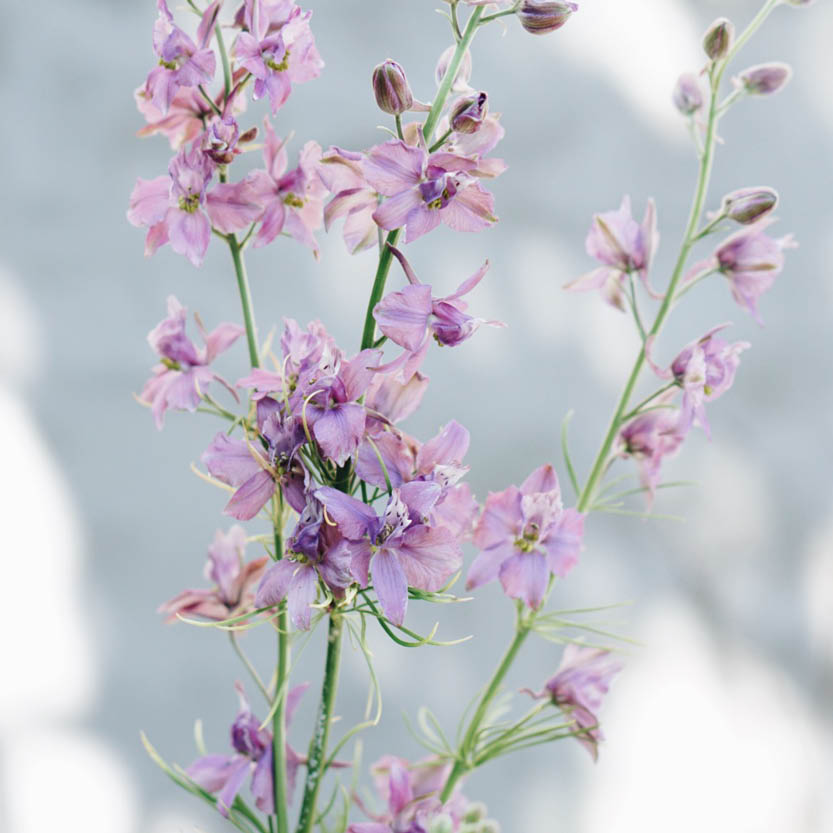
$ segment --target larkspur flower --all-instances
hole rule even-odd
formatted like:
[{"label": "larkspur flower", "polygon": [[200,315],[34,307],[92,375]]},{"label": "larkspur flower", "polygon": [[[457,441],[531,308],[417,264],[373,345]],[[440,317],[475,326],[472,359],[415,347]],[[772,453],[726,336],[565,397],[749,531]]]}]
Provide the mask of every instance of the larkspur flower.
[{"label": "larkspur flower", "polygon": [[160,607],[158,612],[167,614],[167,622],[176,621],[178,615],[195,616],[216,621],[221,621],[252,610],[255,597],[255,586],[260,582],[268,560],[266,556],[245,562],[246,534],[242,527],[234,525],[225,533],[218,529],[208,552],[208,559],[204,576],[215,583],[212,589],[187,589]]},{"label": "larkspur flower", "polygon": [[186,310],[172,294],[167,301],[168,316],[149,333],[148,340],[151,347],[160,357],[161,363],[154,367],[152,377],[145,384],[139,398],[143,402],[150,405],[157,428],[162,429],[164,422],[164,416],[167,409],[194,411],[201,401],[201,394],[206,392],[211,382],[215,379],[228,386],[209,366],[216,357],[230,348],[243,333],[243,328],[235,324],[223,323],[207,334],[198,316],[196,320],[205,346],[198,349],[186,334]]},{"label": "larkspur flower", "polygon": [[279,485],[288,504],[299,513],[303,511],[306,501],[305,495],[306,475],[297,453],[304,440],[303,429],[294,417],[283,417],[274,411],[266,419],[258,435],[261,441],[239,440],[232,439],[220,431],[200,458],[211,475],[235,490],[223,511],[238,520],[251,520],[272,497]]},{"label": "larkspur flower", "polygon": [[190,89],[212,80],[216,66],[215,54],[207,47],[211,39],[221,0],[215,0],[204,12],[199,25],[196,44],[183,30],[176,26],[166,0],[157,0],[158,17],[154,27],[153,40],[154,50],[159,58],[159,65],[148,74],[145,87],[149,98],[154,107],[162,113],[166,114],[180,89]]},{"label": "larkspur flower", "polygon": [[796,246],[792,234],[775,240],[763,231],[774,221],[768,216],[750,226],[745,227],[729,237],[716,251],[713,258],[716,268],[728,279],[734,300],[750,312],[755,320],[762,323],[758,308],[758,300],[773,284],[785,265],[784,250]]},{"label": "larkspur flower", "polygon": [[308,501],[289,540],[283,557],[272,565],[264,575],[258,588],[255,603],[258,608],[279,604],[286,597],[290,619],[299,630],[310,629],[312,608],[318,594],[319,579],[325,583],[333,595],[340,598],[353,581],[350,571],[351,556],[335,526],[326,523],[322,503],[309,496]]},{"label": "larkspur flower", "polygon": [[377,246],[377,227],[373,219],[373,214],[378,206],[378,193],[367,182],[361,168],[362,155],[333,146],[322,155],[318,170],[321,179],[328,191],[334,195],[324,210],[324,222],[327,232],[335,220],[344,217],[343,237],[350,254]]},{"label": "larkspur flower", "polygon": [[427,591],[439,591],[460,566],[462,557],[459,545],[451,531],[441,526],[433,527],[422,522],[437,500],[437,492],[431,483],[411,482],[393,491],[381,518],[372,507],[330,487],[322,487],[314,493],[347,541],[346,546],[350,553],[352,574],[362,587],[367,587],[371,576],[376,593],[385,616],[396,625],[403,624],[408,602],[408,586]]},{"label": "larkspur flower", "polygon": [[563,579],[577,562],[581,548],[584,516],[574,509],[564,509],[557,477],[551,465],[543,465],[531,473],[520,487],[512,486],[499,493],[490,493],[474,532],[474,543],[480,550],[468,573],[467,588],[472,589],[499,578],[507,595],[523,600],[530,608],[538,608],[543,600],[551,573]]},{"label": "larkspur flower", "polygon": [[586,252],[604,265],[567,284],[565,288],[572,291],[585,291],[599,289],[607,302],[618,309],[625,310],[626,306],[623,284],[629,274],[635,273],[639,275],[650,294],[656,297],[648,282],[648,273],[659,242],[654,201],[649,199],[642,223],[638,224],[632,217],[630,198],[625,196],[618,210],[597,214],[586,239]]},{"label": "larkspur flower", "polygon": [[646,341],[645,355],[654,370],[662,379],[673,380],[684,390],[680,415],[680,429],[684,431],[691,425],[699,425],[711,436],[704,403],[716,400],[732,386],[740,360],[740,354],[751,346],[748,342],[741,341],[730,343],[716,334],[730,325],[722,324],[712,329],[703,336],[685,347],[666,370],[661,368],[652,361],[653,336]]},{"label": "larkspur flower", "polygon": [[[134,96],[137,108],[147,122],[146,126],[140,129],[136,135],[143,137],[160,133],[168,139],[172,149],[177,150],[200,136],[204,129],[204,122],[216,112],[197,89],[185,87],[178,89],[165,113],[154,106],[146,85],[135,90]],[[222,92],[214,103],[222,107]]]},{"label": "larkspur flower", "polygon": [[154,254],[160,246],[169,243],[176,253],[185,255],[195,267],[202,264],[210,239],[212,227],[223,233],[239,231],[255,220],[263,211],[247,181],[217,184],[210,192],[207,188],[214,174],[215,164],[198,146],[188,150],[182,149],[170,162],[168,175],[149,180],[138,179],[131,196],[127,218],[135,226],[148,228],[145,249],[146,256]]},{"label": "larkspur flower", "polygon": [[690,426],[683,420],[679,411],[667,405],[673,393],[657,399],[658,408],[639,415],[627,422],[619,432],[618,443],[618,452],[620,456],[633,458],[639,466],[640,480],[647,493],[647,504],[649,509],[654,500],[656,489],[660,482],[661,468],[663,461],[677,452],[682,444]]},{"label": "larkspur flower", "polygon": [[431,336],[441,346],[457,346],[472,336],[481,324],[499,327],[506,326],[503,322],[474,318],[466,313],[467,305],[463,297],[474,289],[484,276],[489,266],[488,261],[476,272],[462,283],[452,295],[439,298],[433,297],[431,286],[420,282],[404,255],[394,247],[389,247],[402,266],[410,284],[403,289],[386,295],[374,308],[373,315],[382,333],[405,350],[396,360],[383,367],[385,371],[400,369],[403,381],[407,381],[419,368],[429,348]]},{"label": "larkspur flower", "polygon": [[590,753],[595,761],[598,756],[598,743],[603,740],[597,715],[604,696],[608,691],[612,679],[624,665],[608,651],[569,643],[565,648],[562,661],[555,675],[546,682],[543,691],[536,693],[528,689],[523,690],[537,699],[548,698],[575,723],[577,730],[576,738]]},{"label": "larkspur flower", "polygon": [[233,46],[233,53],[239,64],[251,73],[255,80],[253,95],[255,101],[268,94],[273,115],[280,109],[289,97],[293,84],[303,83],[319,76],[324,65],[316,46],[309,24],[311,11],[304,12],[292,3],[279,2],[270,4],[263,3],[247,4],[250,10],[247,29],[239,34]]},{"label": "larkspur flower", "polygon": [[254,247],[263,246],[273,241],[281,232],[285,232],[317,254],[319,249],[313,233],[323,224],[323,199],[326,194],[326,189],[317,172],[321,156],[321,147],[312,141],[306,143],[300,153],[298,166],[287,172],[288,161],[284,142],[277,137],[268,119],[264,119],[265,138],[264,149],[265,168],[254,171],[247,178],[256,201],[263,206],[263,215],[259,217],[260,227],[254,239]]},{"label": "larkspur flower", "polygon": [[392,140],[371,148],[361,163],[366,181],[380,194],[388,198],[372,214],[379,227],[389,230],[405,227],[405,242],[411,242],[435,228],[442,222],[457,231],[481,231],[498,220],[494,215],[494,198],[478,181],[478,164],[477,160],[442,151],[429,154],[423,147],[413,147],[400,140]]},{"label": "larkspur flower", "polygon": [[386,806],[385,812],[378,814],[370,813],[359,800],[359,804],[373,821],[352,824],[346,833],[427,833],[434,828],[434,823],[440,817],[447,817],[451,823],[451,832],[459,830],[469,804],[457,788],[445,805],[438,798],[451,768],[450,764],[433,757],[412,764],[404,759],[386,754],[371,767],[377,792]]},{"label": "larkspur flower", "polygon": [[[188,777],[208,792],[217,794],[217,809],[226,818],[246,780],[251,774],[251,789],[257,808],[268,814],[274,812],[274,791],[272,733],[267,729],[261,727],[261,721],[254,716],[241,684],[236,685],[241,705],[230,732],[234,755],[207,755],[196,760],[185,770]],[[286,747],[286,779],[287,795],[292,796],[298,767],[306,761],[287,742]],[[303,684],[292,688],[286,695],[285,720],[288,725],[308,684]]]}]

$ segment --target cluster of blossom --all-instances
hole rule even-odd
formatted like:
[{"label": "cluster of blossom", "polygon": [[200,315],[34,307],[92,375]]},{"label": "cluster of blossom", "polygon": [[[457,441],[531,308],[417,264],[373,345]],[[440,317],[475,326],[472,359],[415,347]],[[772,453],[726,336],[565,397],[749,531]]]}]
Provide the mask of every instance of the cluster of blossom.
[{"label": "cluster of blossom", "polygon": [[[491,155],[505,133],[486,92],[472,88],[469,45],[478,26],[511,14],[532,35],[556,31],[578,10],[575,3],[550,0],[446,0],[456,43],[441,54],[435,69],[437,92],[430,105],[416,99],[401,65],[387,59],[372,72],[372,90],[380,110],[394,117],[395,137],[358,152],[307,141],[291,171],[285,145],[266,116],[262,130],[263,165],[229,182],[230,168],[240,155],[257,149],[258,129],[237,123],[252,99],[266,99],[274,118],[296,85],[319,76],[323,66],[309,24],[311,14],[289,0],[246,0],[223,22],[223,0],[201,9],[188,0],[198,20],[194,38],[176,23],[165,0],[159,0],[152,42],[158,61],[135,100],[147,123],[140,135],[163,134],[175,152],[166,176],[136,181],[127,219],[146,230],[147,255],[166,243],[199,267],[214,233],[230,247],[241,292],[245,327],[223,322],[209,333],[196,315],[202,347],[188,337],[186,309],[171,295],[167,315],[147,338],[159,361],[140,395],[161,430],[167,411],[207,411],[232,423],[211,440],[201,458],[208,480],[231,493],[223,512],[240,523],[265,518],[273,528],[274,550],[248,558],[249,535],[239,523],[215,534],[204,573],[211,586],[184,590],[159,608],[170,621],[195,617],[226,627],[270,622],[287,614],[294,630],[307,631],[323,618],[372,615],[387,630],[404,627],[409,600],[444,594],[463,569],[463,548],[468,542],[478,550],[465,579],[470,591],[495,580],[518,605],[518,628],[510,657],[536,623],[556,579],[564,579],[577,563],[599,476],[618,456],[635,459],[649,501],[660,484],[662,461],[678,450],[692,426],[710,430],[705,407],[731,388],[745,342],[727,342],[722,323],[688,345],[666,367],[654,360],[655,340],[668,309],[696,284],[714,274],[727,278],[733,298],[758,319],[758,300],[780,273],[791,237],[775,239],[766,234],[778,196],[768,187],[732,191],[696,236],[688,234],[678,272],[694,243],[734,221],[742,227],[661,293],[648,280],[659,240],[653,200],[638,224],[627,196],[618,210],[596,214],[586,241],[587,253],[602,265],[568,285],[573,291],[599,290],[607,304],[633,313],[643,344],[633,380],[645,362],[662,382],[658,391],[627,412],[629,390],[584,490],[566,459],[578,505],[565,508],[556,471],[548,463],[479,505],[465,481],[469,432],[453,418],[424,443],[400,427],[419,407],[430,380],[420,371],[432,344],[455,347],[472,337],[482,325],[504,326],[470,314],[465,298],[487,274],[488,260],[450,295],[440,296],[419,278],[397,242],[410,243],[443,224],[456,231],[479,232],[497,221],[493,196],[483,183],[505,171],[505,162]],[[350,253],[381,247],[360,351],[350,357],[317,320],[303,326],[285,317],[278,350],[259,346],[242,261],[243,250],[289,236],[318,254],[315,231],[339,221]],[[279,667],[272,688],[252,674],[271,706],[272,727],[256,718],[239,683],[240,709],[231,727],[231,755],[203,755],[187,769],[185,785],[212,797],[218,811],[235,822],[247,780],[257,808],[285,833],[280,797],[291,798],[299,767],[308,770],[299,831],[312,831],[318,782],[324,770],[349,765],[324,759],[329,712],[322,711],[307,758],[285,743],[286,727],[307,684],[291,687]],[[501,665],[458,749],[414,764],[388,755],[372,768],[383,810],[351,797],[371,821],[341,827],[349,833],[494,833],[498,826],[460,793],[459,778],[477,765],[477,737],[508,665]],[[597,712],[621,663],[606,649],[571,643],[542,691],[523,690],[540,703],[517,726],[522,727],[548,705],[559,721],[532,724],[549,739],[574,736],[595,758],[602,738]],[[719,19],[703,39],[711,97],[708,107],[697,75],[685,74],[675,88],[674,103],[690,120],[696,140],[713,147],[717,87],[735,35],[730,21]],[[775,93],[791,75],[783,64],[765,64],[741,72],[721,112],[742,96]],[[233,383],[216,374],[213,363],[245,334],[252,367]],[[638,310],[636,277],[649,297],[661,305],[654,327],[644,327]],[[243,411],[227,411],[208,393],[216,381]],[[512,747],[512,730],[500,742],[480,748],[483,761]],[[394,259],[404,274],[403,288],[383,292]],[[457,19],[462,5],[471,7],[464,33]],[[217,93],[209,89],[220,66],[224,83]],[[227,53],[223,29],[234,35]]]}]

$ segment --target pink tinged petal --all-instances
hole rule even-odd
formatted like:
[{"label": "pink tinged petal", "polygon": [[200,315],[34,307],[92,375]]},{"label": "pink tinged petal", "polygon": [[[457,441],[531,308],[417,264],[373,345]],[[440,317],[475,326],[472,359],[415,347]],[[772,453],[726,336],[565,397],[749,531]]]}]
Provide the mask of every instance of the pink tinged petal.
[{"label": "pink tinged petal", "polygon": [[351,555],[350,572],[359,585],[364,588],[368,585],[369,581],[370,564],[372,553],[369,541],[365,540],[360,542],[351,542]]},{"label": "pink tinged petal", "polygon": [[362,405],[348,403],[328,409],[317,419],[313,428],[313,433],[324,455],[340,466],[356,451],[365,431],[366,413]]},{"label": "pink tinged petal", "polygon": [[669,380],[673,378],[673,374],[669,368],[664,369],[655,363],[653,359],[653,350],[657,336],[651,335],[645,339],[644,351],[645,359],[647,363],[658,377],[665,380]]},{"label": "pink tinged petal", "polygon": [[407,606],[407,582],[405,574],[395,554],[387,549],[382,549],[373,556],[371,563],[371,573],[374,587],[383,612],[388,619],[395,625],[403,625]]},{"label": "pink tinged petal", "polygon": [[271,110],[273,116],[285,104],[291,92],[291,81],[286,72],[269,72],[262,83],[269,97]]},{"label": "pink tinged petal", "polygon": [[438,524],[449,529],[456,538],[461,539],[468,538],[473,532],[474,525],[480,508],[467,483],[462,483],[447,489],[446,494],[437,505],[434,511],[434,516]]},{"label": "pink tinged petal", "polygon": [[169,239],[167,225],[164,220],[150,227],[146,235],[144,252],[145,256],[151,256],[163,245],[167,243]]},{"label": "pink tinged petal", "polygon": [[378,243],[375,223],[372,216],[376,206],[376,201],[361,210],[351,212],[345,221],[343,228],[342,235],[348,250],[351,254],[375,247]]},{"label": "pink tinged petal", "polygon": [[382,195],[392,197],[418,183],[422,175],[426,157],[422,149],[410,146],[399,140],[394,140],[372,147],[360,164],[364,175],[371,186]]},{"label": "pink tinged petal", "polygon": [[292,561],[282,558],[271,566],[264,574],[257,591],[255,599],[255,604],[258,608],[274,606],[280,603],[286,596],[297,565]]},{"label": "pink tinged petal", "polygon": [[489,494],[482,514],[474,533],[474,543],[480,549],[485,550],[505,543],[514,541],[522,531],[522,512],[521,508],[522,496],[517,487],[511,486],[502,492]]},{"label": "pink tinged petal", "polygon": [[273,753],[271,744],[260,757],[255,768],[251,784],[251,789],[257,808],[262,812],[268,814],[274,813],[274,787],[273,764]]},{"label": "pink tinged petal", "polygon": [[[356,465],[356,470],[361,479],[382,489],[386,488],[385,473],[394,488],[399,488],[413,472],[413,454],[407,442],[394,432],[384,432],[373,437],[371,443],[368,439],[360,445]],[[384,470],[380,462],[379,456],[384,464]]]},{"label": "pink tinged petal", "polygon": [[176,74],[161,66],[156,66],[150,72],[147,77],[145,86],[151,98],[152,105],[162,113],[166,114],[180,86],[177,80]]},{"label": "pink tinged petal", "polygon": [[410,243],[434,229],[440,224],[442,211],[435,209],[429,209],[421,199],[419,203],[408,215],[406,221],[406,227],[405,242]]},{"label": "pink tinged petal", "polygon": [[193,265],[199,267],[202,262],[210,240],[211,230],[209,221],[205,214],[199,210],[189,213],[173,208],[168,211],[166,219],[171,247],[176,253],[185,255]]},{"label": "pink tinged petal", "polygon": [[563,579],[568,574],[578,561],[582,547],[584,520],[584,516],[575,509],[567,509],[563,513],[556,525],[547,535],[545,539],[541,542],[547,553],[547,562],[550,572]]},{"label": "pink tinged petal", "polygon": [[389,764],[388,787],[388,806],[391,813],[396,815],[406,808],[414,799],[410,775],[407,768],[398,759],[392,759]]},{"label": "pink tinged petal", "polygon": [[235,324],[224,322],[219,325],[205,337],[206,347],[206,363],[211,363],[218,356],[230,348],[235,342],[245,331],[241,326]]},{"label": "pink tinged petal", "polygon": [[377,376],[371,384],[367,392],[366,401],[368,408],[379,412],[394,424],[406,418],[416,411],[420,404],[429,383],[429,378],[420,374],[414,374],[407,383],[403,384],[390,377]]},{"label": "pink tinged petal", "polygon": [[213,79],[216,68],[216,58],[212,50],[208,49],[201,49],[193,54],[187,63],[180,71],[180,83],[184,86],[194,86],[201,82],[209,82]]},{"label": "pink tinged petal", "polygon": [[460,463],[468,451],[470,440],[469,430],[453,419],[433,438],[424,444],[417,453],[417,471],[423,474],[429,474],[437,465],[444,464]]},{"label": "pink tinged petal", "polygon": [[323,215],[325,230],[329,231],[330,227],[335,220],[352,213],[361,211],[371,206],[375,209],[377,202],[373,191],[365,187],[360,186],[338,192],[327,204]]},{"label": "pink tinged petal", "polygon": [[474,589],[496,579],[504,562],[516,552],[512,542],[507,542],[481,551],[470,566],[466,583],[467,590]]},{"label": "pink tinged petal", "polygon": [[163,220],[170,205],[170,176],[160,176],[148,181],[138,177],[130,198],[127,219],[133,225],[138,227],[153,226]]},{"label": "pink tinged petal", "polygon": [[[372,214],[372,218],[379,227],[388,230],[400,228],[406,224],[411,216],[424,204],[418,188],[414,187],[402,191],[384,201]],[[432,227],[436,226],[439,222],[439,215]]]},{"label": "pink tinged petal", "polygon": [[589,291],[603,288],[610,279],[620,276],[620,272],[605,266],[599,267],[587,273],[564,285],[564,289],[568,291],[578,292]]},{"label": "pink tinged petal", "polygon": [[208,792],[215,793],[222,789],[239,765],[242,760],[245,764],[245,759],[220,755],[210,755],[199,758],[185,770],[188,777]]},{"label": "pink tinged petal", "polygon": [[291,722],[295,712],[304,694],[310,685],[309,681],[293,687],[288,693],[286,697],[285,716],[285,721],[288,726]]},{"label": "pink tinged petal", "polygon": [[545,594],[549,576],[549,571],[545,557],[539,552],[517,552],[504,562],[500,569],[499,578],[506,594],[512,598],[522,599],[530,608],[535,609],[539,607]]},{"label": "pink tinged petal", "polygon": [[520,490],[523,495],[556,491],[560,492],[557,476],[553,467],[549,463],[541,466],[532,472],[521,485]]},{"label": "pink tinged petal", "polygon": [[261,470],[240,486],[224,508],[224,513],[239,520],[249,520],[253,518],[273,495],[276,487],[275,482],[268,472]]},{"label": "pink tinged petal", "polygon": [[232,440],[226,434],[219,432],[201,457],[201,460],[211,475],[226,484],[237,488],[250,479],[254,475],[263,469],[246,443],[240,440]]},{"label": "pink tinged petal", "polygon": [[217,796],[217,809],[224,817],[228,817],[231,808],[237,795],[242,787],[245,780],[252,768],[252,762],[247,758],[241,756],[235,764],[229,775],[229,777]]},{"label": "pink tinged petal", "polygon": [[373,314],[381,331],[395,343],[410,351],[417,351],[422,345],[426,337],[427,329],[432,310],[431,286],[425,285],[407,285],[400,291],[390,293],[379,302],[373,310]]},{"label": "pink tinged petal", "polygon": [[400,497],[407,507],[412,516],[419,518],[427,518],[442,494],[442,487],[440,483],[431,481],[412,481],[402,485],[399,491]]},{"label": "pink tinged petal", "polygon": [[498,219],[494,214],[494,197],[478,183],[474,183],[457,192],[455,198],[444,208],[439,211],[442,221],[452,229],[462,232],[474,232],[483,230]]},{"label": "pink tinged petal", "polygon": [[165,390],[165,397],[168,407],[180,410],[194,411],[201,401],[200,392],[205,392],[213,376],[212,372],[206,367],[196,367],[184,372],[174,372],[171,376],[170,381]]},{"label": "pink tinged petal", "polygon": [[325,506],[329,519],[335,522],[344,536],[352,541],[358,541],[368,535],[375,535],[379,522],[375,511],[364,503],[331,487],[322,487],[314,492],[314,496]]},{"label": "pink tinged petal", "polygon": [[288,165],[288,160],[286,150],[286,141],[277,136],[268,117],[264,117],[264,125],[265,141],[263,154],[267,172],[274,182],[280,180]]},{"label": "pink tinged petal", "polygon": [[197,41],[202,49],[206,48],[211,39],[215,24],[216,25],[222,0],[214,0],[206,9],[202,16],[197,32]]},{"label": "pink tinged petal", "polygon": [[261,224],[254,242],[255,247],[261,247],[270,243],[282,232],[285,224],[288,212],[284,203],[279,199],[274,199],[267,204],[263,215]]},{"label": "pink tinged petal", "polygon": [[459,544],[450,531],[443,527],[432,527],[418,525],[407,528],[400,543],[396,549],[400,564],[410,585],[426,591],[438,591],[445,585],[450,577],[462,566],[462,554]]},{"label": "pink tinged petal", "polygon": [[250,183],[244,180],[236,184],[222,183],[215,186],[206,196],[206,210],[213,225],[220,231],[227,234],[239,231],[245,228],[257,219],[263,211],[263,207],[257,200]]},{"label": "pink tinged petal", "polygon": [[262,58],[259,41],[250,34],[246,32],[241,32],[236,39],[233,49],[234,56],[240,65],[249,71],[255,78],[260,79],[264,78],[268,72],[268,70]]},{"label": "pink tinged petal", "polygon": [[448,302],[458,299],[472,291],[479,283],[485,275],[488,270],[490,265],[488,259],[480,269],[462,283],[452,295],[446,297],[442,300]]}]

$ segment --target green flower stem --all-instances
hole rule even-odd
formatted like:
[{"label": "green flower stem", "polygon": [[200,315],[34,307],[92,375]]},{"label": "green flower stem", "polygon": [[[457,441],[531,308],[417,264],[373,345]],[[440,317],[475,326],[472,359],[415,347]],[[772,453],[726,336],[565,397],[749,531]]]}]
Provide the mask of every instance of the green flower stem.
[{"label": "green flower stem", "polygon": [[458,750],[457,758],[440,795],[441,802],[445,803],[450,797],[458,780],[476,765],[472,758],[476,742],[477,734],[490,706],[521,647],[529,634],[534,617],[534,613],[527,621],[519,614],[515,635],[494,673],[487,687],[481,697],[476,710],[470,721],[463,739]]},{"label": "green flower stem", "polygon": [[[277,833],[289,833],[288,800],[286,793],[286,752],[285,711],[287,680],[290,665],[288,623],[285,603],[280,609],[277,620],[277,672],[276,695],[280,700],[273,718],[273,769],[275,813],[277,824]],[[251,366],[257,369],[260,365],[257,332],[249,283],[241,248],[234,233],[226,235],[234,266],[241,303]],[[282,512],[280,512],[273,528],[276,560],[282,556],[283,547]]]},{"label": "green flower stem", "polygon": [[[689,253],[697,238],[697,230],[703,210],[711,174],[716,143],[716,132],[719,119],[718,93],[725,70],[739,50],[764,21],[780,0],[767,0],[755,18],[738,38],[725,60],[712,67],[710,74],[710,98],[707,128],[697,183],[688,221],[675,267],[667,290],[648,335],[655,337],[660,331],[670,311]],[[644,349],[641,349],[615,410],[609,427],[577,504],[578,511],[584,512],[591,506],[596,488],[605,470],[613,443],[624,420],[631,397],[645,362]]]},{"label": "green flower stem", "polygon": [[315,730],[308,752],[307,773],[296,833],[311,833],[316,816],[316,805],[322,775],[324,774],[330,728],[337,689],[340,660],[340,653],[343,630],[343,622],[339,614],[332,612],[329,619],[327,651],[324,677]]},{"label": "green flower stem", "polygon": [[[455,76],[477,30],[484,7],[476,7],[471,15],[432,105],[423,127],[423,131],[426,145],[430,145],[433,133],[451,89]],[[401,228],[389,232],[384,245],[380,244],[379,261],[367,308],[362,336],[361,349],[368,349],[374,346],[376,324],[372,311],[382,298],[393,257],[389,247],[395,246],[401,233]]]}]

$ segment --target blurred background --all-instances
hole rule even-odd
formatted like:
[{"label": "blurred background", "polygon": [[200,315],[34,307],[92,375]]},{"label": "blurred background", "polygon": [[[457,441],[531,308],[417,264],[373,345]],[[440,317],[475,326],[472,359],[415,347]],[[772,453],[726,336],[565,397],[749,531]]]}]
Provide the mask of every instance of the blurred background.
[{"label": "blurred background", "polygon": [[[154,607],[186,586],[200,586],[205,552],[216,528],[227,528],[221,497],[189,472],[216,428],[210,418],[171,414],[162,434],[134,399],[155,360],[145,341],[172,292],[210,325],[240,318],[235,286],[226,249],[214,244],[201,271],[167,249],[145,260],[142,233],[126,224],[125,209],[135,178],[163,174],[171,151],[163,137],[140,141],[132,94],[152,65],[153,0],[4,3],[0,42],[0,105],[5,122],[0,209],[0,517],[3,539],[0,717],[0,829],[12,833],[170,833],[223,830],[220,819],[167,781],[139,746],[141,728],[167,759],[187,765],[194,756],[192,721],[201,717],[210,750],[223,753],[237,705],[232,682],[243,674],[219,633],[163,624]],[[708,829],[741,833],[829,833],[833,828],[833,505],[830,358],[833,345],[833,153],[833,8],[825,1],[807,9],[780,8],[741,56],[738,67],[766,60],[788,60],[797,72],[786,91],[770,99],[744,101],[724,122],[709,206],[740,186],[768,184],[781,191],[778,233],[795,232],[800,244],[763,304],[764,330],[733,305],[723,281],[704,284],[671,321],[659,348],[665,357],[716,323],[733,319],[732,337],[751,341],[733,390],[709,410],[714,439],[695,432],[666,475],[703,485],[660,495],[657,512],[686,515],[684,524],[600,515],[589,524],[583,561],[556,594],[559,608],[630,602],[597,618],[642,644],[631,649],[602,716],[607,740],[597,765],[572,741],[497,761],[469,779],[466,794],[486,801],[506,833],[686,833]],[[593,212],[613,208],[629,192],[639,216],[649,195],[657,199],[662,240],[654,280],[661,285],[674,259],[693,188],[695,163],[684,124],[669,101],[676,76],[701,67],[700,36],[719,13],[742,25],[755,13],[758,0],[586,0],[564,30],[532,39],[512,20],[482,32],[475,43],[473,86],[486,90],[508,133],[498,152],[510,170],[491,185],[502,222],[479,236],[438,231],[408,248],[418,275],[449,290],[489,256],[493,267],[472,299],[476,314],[507,320],[507,330],[486,329],[460,348],[430,353],[431,390],[407,429],[426,439],[453,416],[472,431],[470,482],[481,499],[552,459],[566,484],[557,444],[561,418],[573,407],[572,447],[580,471],[586,473],[636,349],[630,323],[594,295],[566,296],[561,284],[591,267],[582,244]],[[433,97],[433,66],[450,33],[429,0],[309,0],[318,45],[327,65],[320,80],[297,88],[276,121],[281,132],[357,150],[384,139],[368,83],[372,66],[389,56],[403,64],[419,99]],[[464,606],[412,609],[408,622],[419,630],[441,617],[440,638],[477,634],[465,647],[405,651],[374,632],[372,645],[385,696],[383,725],[365,735],[365,765],[386,751],[413,758],[422,754],[400,718],[426,702],[448,729],[493,668],[512,627],[512,607],[493,586]],[[250,253],[249,264],[261,331],[286,316],[321,319],[346,347],[358,343],[375,255],[348,256],[339,231],[321,238],[321,262],[290,241]],[[534,640],[518,662],[508,687],[538,686],[558,665],[559,648]],[[338,710],[349,726],[362,712],[368,681],[360,654],[346,654]],[[298,660],[296,679],[320,683],[321,632]],[[303,749],[314,714],[311,692],[293,725],[294,743]],[[260,664],[272,661],[266,633],[247,636],[246,647]],[[246,349],[241,341],[221,365],[232,379],[241,375]]]}]

